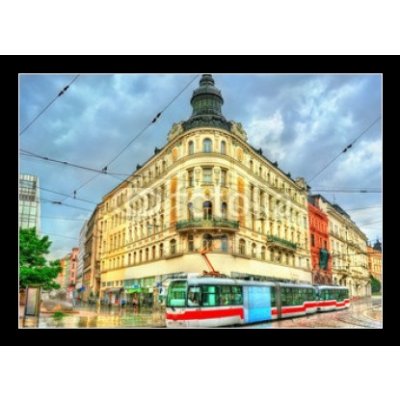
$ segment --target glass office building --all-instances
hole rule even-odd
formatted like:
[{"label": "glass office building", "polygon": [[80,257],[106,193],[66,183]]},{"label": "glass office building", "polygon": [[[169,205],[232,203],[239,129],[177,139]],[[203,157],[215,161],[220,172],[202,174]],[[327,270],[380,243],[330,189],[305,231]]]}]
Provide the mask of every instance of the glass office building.
[{"label": "glass office building", "polygon": [[19,228],[29,228],[36,227],[38,234],[40,230],[40,203],[39,182],[39,178],[35,176],[27,174],[20,174],[19,189]]}]

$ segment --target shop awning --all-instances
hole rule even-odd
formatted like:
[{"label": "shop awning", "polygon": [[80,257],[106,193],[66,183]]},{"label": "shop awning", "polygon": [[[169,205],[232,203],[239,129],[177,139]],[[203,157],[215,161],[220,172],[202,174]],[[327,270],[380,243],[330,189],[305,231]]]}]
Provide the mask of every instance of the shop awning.
[{"label": "shop awning", "polygon": [[125,292],[128,294],[136,293],[140,293],[142,292],[142,288],[129,288],[125,289]]}]

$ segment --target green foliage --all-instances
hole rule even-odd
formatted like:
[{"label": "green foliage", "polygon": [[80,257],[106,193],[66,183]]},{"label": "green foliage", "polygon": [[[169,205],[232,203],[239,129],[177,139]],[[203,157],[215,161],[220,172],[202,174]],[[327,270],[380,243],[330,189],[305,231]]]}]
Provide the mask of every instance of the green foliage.
[{"label": "green foliage", "polygon": [[372,293],[380,293],[381,289],[381,285],[380,281],[375,278],[375,277],[371,275],[370,277],[371,283],[371,289]]},{"label": "green foliage", "polygon": [[54,281],[61,271],[60,261],[58,260],[49,262],[45,259],[44,255],[49,253],[51,243],[47,235],[41,238],[37,234],[35,228],[30,228],[28,229],[20,229],[20,245],[19,249],[20,259],[19,265],[20,269],[19,278],[20,276],[20,287],[35,285],[41,286],[44,290],[56,289],[61,286]]},{"label": "green foliage", "polygon": [[53,319],[56,320],[62,320],[60,319],[64,318],[65,314],[64,313],[60,311],[56,311],[52,316]]}]

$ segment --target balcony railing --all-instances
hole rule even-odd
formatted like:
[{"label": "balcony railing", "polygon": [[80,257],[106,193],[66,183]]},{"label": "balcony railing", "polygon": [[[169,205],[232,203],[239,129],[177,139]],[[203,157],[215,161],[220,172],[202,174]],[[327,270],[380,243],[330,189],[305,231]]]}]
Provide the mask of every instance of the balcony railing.
[{"label": "balcony railing", "polygon": [[278,247],[283,247],[288,249],[295,250],[297,249],[297,244],[292,242],[278,237],[273,235],[267,235],[267,243]]},{"label": "balcony railing", "polygon": [[179,230],[194,228],[225,228],[237,230],[239,227],[239,222],[237,221],[220,218],[214,218],[212,219],[201,219],[183,220],[176,222],[176,229]]}]

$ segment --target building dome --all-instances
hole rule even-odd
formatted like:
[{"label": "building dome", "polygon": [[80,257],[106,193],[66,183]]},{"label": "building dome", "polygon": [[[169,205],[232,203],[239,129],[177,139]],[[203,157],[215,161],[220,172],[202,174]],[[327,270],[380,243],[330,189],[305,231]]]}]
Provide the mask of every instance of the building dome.
[{"label": "building dome", "polygon": [[222,113],[221,109],[224,102],[220,91],[215,86],[214,80],[211,74],[203,74],[200,80],[198,89],[194,90],[191,100],[191,103],[193,110],[191,117],[182,124],[185,131],[198,127],[215,127],[230,130],[232,124],[226,120]]}]

